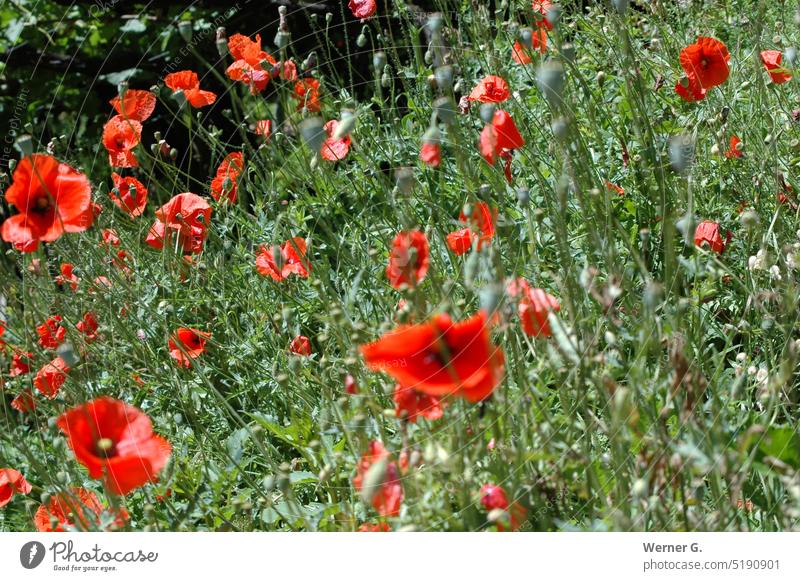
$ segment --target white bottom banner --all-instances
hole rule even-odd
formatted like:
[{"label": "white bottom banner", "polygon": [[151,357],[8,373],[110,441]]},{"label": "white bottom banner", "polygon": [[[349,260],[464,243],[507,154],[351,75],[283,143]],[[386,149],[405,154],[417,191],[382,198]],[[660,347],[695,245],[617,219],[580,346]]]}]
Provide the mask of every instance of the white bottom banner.
[{"label": "white bottom banner", "polygon": [[425,579],[440,575],[443,579],[478,580],[505,578],[556,579],[726,579],[743,580],[800,579],[800,533],[390,533],[74,533],[68,534],[0,533],[0,579],[106,579],[114,581],[152,579],[183,578],[188,574],[201,574],[203,579],[235,575],[257,575],[257,579],[315,579],[351,581],[358,578],[407,581],[422,574]]}]

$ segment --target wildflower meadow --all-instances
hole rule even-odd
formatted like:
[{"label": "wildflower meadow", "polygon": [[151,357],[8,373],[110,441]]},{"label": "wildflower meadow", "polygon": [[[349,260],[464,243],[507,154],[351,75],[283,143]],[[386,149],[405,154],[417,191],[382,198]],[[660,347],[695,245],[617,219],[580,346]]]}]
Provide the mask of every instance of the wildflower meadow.
[{"label": "wildflower meadow", "polygon": [[73,2],[9,0],[0,3],[0,128],[0,531],[795,531],[800,529],[800,321],[800,94],[796,73],[800,14],[793,2],[727,1],[348,0],[327,2]]}]

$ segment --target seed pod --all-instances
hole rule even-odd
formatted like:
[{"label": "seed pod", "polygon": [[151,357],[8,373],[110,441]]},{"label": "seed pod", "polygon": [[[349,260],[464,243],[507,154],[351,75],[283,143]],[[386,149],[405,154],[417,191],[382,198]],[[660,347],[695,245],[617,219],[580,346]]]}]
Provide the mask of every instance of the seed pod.
[{"label": "seed pod", "polygon": [[185,42],[190,43],[192,42],[193,30],[193,26],[191,21],[182,21],[178,23],[178,30],[181,36]]},{"label": "seed pod", "polygon": [[453,122],[458,112],[454,101],[449,97],[439,97],[433,104],[435,114],[439,120],[448,125]]},{"label": "seed pod", "polygon": [[563,67],[560,63],[551,61],[539,67],[536,74],[537,85],[551,105],[555,105],[560,103],[564,84]]},{"label": "seed pod", "polygon": [[356,124],[357,118],[353,111],[347,110],[343,110],[338,124],[332,136],[335,139],[342,139],[351,133]]},{"label": "seed pod", "polygon": [[437,85],[440,90],[444,92],[450,92],[452,89],[454,77],[453,67],[446,65],[435,68],[437,69],[434,72]]},{"label": "seed pod", "polygon": [[380,73],[387,64],[387,57],[384,51],[378,51],[373,54],[373,68],[376,73]]},{"label": "seed pod", "polygon": [[492,103],[485,103],[480,106],[479,113],[480,117],[483,122],[487,124],[492,123],[496,109],[495,105]]},{"label": "seed pod", "polygon": [[299,125],[300,134],[303,140],[309,148],[315,154],[319,152],[326,138],[326,134],[324,128],[324,123],[321,117],[310,117],[303,120]]}]

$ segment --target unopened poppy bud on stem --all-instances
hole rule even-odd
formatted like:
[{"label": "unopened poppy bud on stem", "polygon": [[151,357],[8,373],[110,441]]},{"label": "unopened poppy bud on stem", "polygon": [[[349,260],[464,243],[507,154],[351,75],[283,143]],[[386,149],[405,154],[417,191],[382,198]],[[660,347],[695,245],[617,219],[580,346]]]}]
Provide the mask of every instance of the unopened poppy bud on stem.
[{"label": "unopened poppy bud on stem", "polygon": [[32,139],[30,135],[22,135],[16,140],[15,144],[18,149],[21,153],[24,158],[33,154],[33,143]]}]

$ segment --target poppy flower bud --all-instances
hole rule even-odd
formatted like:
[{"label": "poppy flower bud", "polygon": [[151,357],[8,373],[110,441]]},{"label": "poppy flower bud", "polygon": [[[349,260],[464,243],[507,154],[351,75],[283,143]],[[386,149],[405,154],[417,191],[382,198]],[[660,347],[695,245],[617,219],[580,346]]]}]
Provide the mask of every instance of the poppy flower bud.
[{"label": "poppy flower bud", "polygon": [[453,68],[448,65],[436,67],[434,72],[436,81],[438,88],[444,92],[450,92],[453,85],[454,75]]},{"label": "poppy flower bud", "polygon": [[171,160],[175,161],[177,159],[178,153],[177,149],[175,148],[171,148],[169,152],[169,156]]},{"label": "poppy flower bud", "polygon": [[373,54],[373,68],[377,73],[381,72],[387,63],[387,59],[386,54],[382,51],[378,51]]},{"label": "poppy flower bud", "polygon": [[289,43],[291,38],[291,34],[287,31],[279,30],[276,34],[274,39],[274,43],[279,50],[283,50],[287,47]]},{"label": "poppy flower bud", "polygon": [[192,41],[193,30],[192,21],[182,21],[178,23],[178,30],[183,40],[189,43]]},{"label": "poppy flower bud", "polygon": [[17,162],[16,159],[10,159],[8,162],[8,167],[10,172],[13,172],[16,167]]},{"label": "poppy flower bud", "polygon": [[390,69],[387,65],[387,67],[385,67],[384,72],[381,78],[381,86],[385,88],[389,87],[391,83]]},{"label": "poppy flower bud", "polygon": [[65,342],[57,347],[57,353],[60,358],[65,362],[68,367],[73,367],[77,365],[80,361],[80,359],[76,353],[73,347],[70,343]]},{"label": "poppy flower bud", "polygon": [[356,40],[356,44],[359,48],[363,48],[367,43],[367,39],[366,35],[362,32],[363,33],[360,33]]},{"label": "poppy flower bud", "polygon": [[434,101],[433,108],[437,118],[447,125],[451,124],[454,120],[458,112],[454,101],[449,97],[441,97]]},{"label": "poppy flower bud", "polygon": [[306,58],[302,63],[302,68],[306,70],[312,69],[316,67],[317,63],[317,57],[316,52],[312,51]]},{"label": "poppy flower bud", "polygon": [[402,167],[395,170],[395,188],[398,193],[406,195],[411,193],[416,183],[414,178],[413,169],[406,167]]},{"label": "poppy flower bud", "polygon": [[687,133],[671,137],[669,144],[669,154],[671,165],[676,172],[682,174],[686,172],[692,165],[694,160],[694,143],[691,137]]},{"label": "poppy flower bud", "polygon": [[525,48],[531,49],[532,47],[533,32],[531,28],[526,27],[520,30],[519,36],[520,42]]},{"label": "poppy flower bud", "polygon": [[182,89],[178,89],[173,93],[172,97],[177,103],[179,109],[183,108],[187,101],[186,97]]},{"label": "poppy flower bud", "polygon": [[333,133],[332,138],[335,140],[341,140],[350,134],[356,125],[357,117],[352,110],[342,110],[341,117]]},{"label": "poppy flower bud", "polygon": [[516,193],[518,204],[523,207],[527,207],[530,202],[530,194],[528,188],[524,187],[519,187],[521,188],[517,188]]},{"label": "poppy flower bud", "polygon": [[536,78],[539,89],[543,92],[546,99],[553,105],[560,102],[564,84],[563,69],[562,65],[556,62],[550,62],[543,65],[538,68]]},{"label": "poppy flower bud", "polygon": [[320,151],[324,142],[327,137],[324,127],[324,121],[319,117],[310,117],[303,120],[299,126],[301,137],[306,144],[315,154]]},{"label": "poppy flower bud", "polygon": [[480,117],[483,122],[487,124],[492,123],[496,109],[494,103],[485,103],[480,106],[479,113]]},{"label": "poppy flower bud", "polygon": [[15,144],[18,149],[21,153],[24,158],[33,154],[33,144],[32,139],[30,135],[22,135],[16,140]]}]

